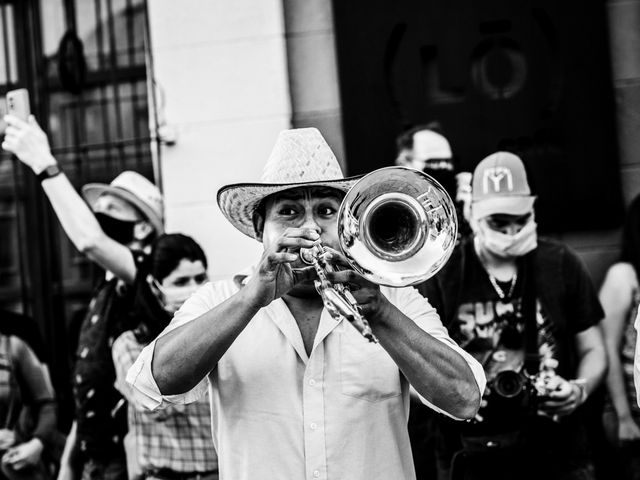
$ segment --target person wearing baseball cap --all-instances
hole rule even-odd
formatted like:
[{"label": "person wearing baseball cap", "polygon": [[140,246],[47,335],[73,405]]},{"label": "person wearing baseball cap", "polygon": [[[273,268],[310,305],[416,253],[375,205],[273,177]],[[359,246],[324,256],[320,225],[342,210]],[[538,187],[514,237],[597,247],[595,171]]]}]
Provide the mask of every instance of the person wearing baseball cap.
[{"label": "person wearing baseball cap", "polygon": [[483,159],[474,170],[472,184],[471,220],[473,236],[460,244],[441,272],[419,288],[439,311],[452,337],[483,365],[488,382],[483,404],[474,420],[463,426],[444,421],[438,423],[439,474],[468,479],[593,479],[593,468],[588,453],[581,407],[601,382],[606,368],[606,354],[598,324],[604,316],[596,292],[583,263],[567,246],[538,236],[534,208],[535,198],[530,189],[524,164],[518,156],[508,152],[497,152]]},{"label": "person wearing baseball cap", "polygon": [[20,161],[31,168],[39,180],[65,232],[77,249],[106,271],[105,279],[96,290],[80,327],[78,344],[72,375],[76,407],[75,418],[61,462],[59,480],[74,479],[72,456],[79,460],[76,477],[114,480],[127,478],[123,439],[126,433],[126,409],[121,395],[114,387],[115,375],[110,350],[111,343],[122,332],[133,327],[126,323],[133,299],[133,285],[140,265],[152,241],[163,232],[163,198],[158,188],[140,174],[130,171],[121,172],[110,184],[90,183],[82,187],[83,199],[74,188],[51,153],[47,136],[32,116],[25,122],[8,114],[5,118],[7,126],[2,147],[16,155]]},{"label": "person wearing baseball cap", "polygon": [[[320,132],[313,128],[286,130],[280,134],[259,182],[227,185],[218,192],[218,204],[225,217],[239,231],[263,244],[264,252],[250,276],[208,284],[195,293],[178,312],[169,327],[141,353],[126,379],[137,392],[141,403],[153,409],[166,405],[192,402],[208,389],[211,401],[214,442],[218,450],[220,479],[248,480],[253,478],[383,480],[415,478],[407,429],[410,383],[422,396],[424,402],[439,411],[458,418],[474,417],[485,381],[480,365],[451,341],[431,305],[412,288],[379,287],[355,272],[338,249],[338,212],[344,194],[358,179],[343,177],[340,166]],[[321,243],[329,254],[323,260],[345,269],[326,273],[329,282],[348,284],[379,343],[371,342],[344,316],[333,317],[313,284],[317,271],[301,260],[301,248],[311,248]]]}]

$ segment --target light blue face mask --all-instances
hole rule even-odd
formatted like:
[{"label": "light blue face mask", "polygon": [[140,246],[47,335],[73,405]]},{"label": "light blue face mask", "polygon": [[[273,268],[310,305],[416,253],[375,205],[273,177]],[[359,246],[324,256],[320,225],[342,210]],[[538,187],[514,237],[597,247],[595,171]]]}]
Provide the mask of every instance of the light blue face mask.
[{"label": "light blue face mask", "polygon": [[159,293],[159,300],[166,312],[173,314],[179,310],[186,300],[201,286],[200,284],[181,286],[162,287],[156,279],[150,275],[146,278]]},{"label": "light blue face mask", "polygon": [[532,214],[530,219],[527,223],[519,232],[514,235],[505,234],[494,230],[489,227],[485,219],[476,220],[472,220],[471,224],[477,239],[481,246],[491,253],[502,258],[509,258],[520,257],[525,255],[533,250],[537,247],[537,225]]}]

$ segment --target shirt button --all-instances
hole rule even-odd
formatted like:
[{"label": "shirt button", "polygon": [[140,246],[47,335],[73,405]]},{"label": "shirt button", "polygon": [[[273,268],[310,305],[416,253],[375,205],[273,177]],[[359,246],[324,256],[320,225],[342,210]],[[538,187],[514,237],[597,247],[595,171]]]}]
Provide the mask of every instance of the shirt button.
[{"label": "shirt button", "polygon": [[90,389],[87,393],[86,397],[87,399],[91,399],[94,395],[95,394],[95,390],[94,389]]},{"label": "shirt button", "polygon": [[92,324],[98,323],[96,322],[99,320],[99,316],[96,314],[92,316],[90,321],[91,321]]},{"label": "shirt button", "polygon": [[313,475],[316,479],[317,478],[320,476],[320,472],[317,470],[316,469],[313,473]]},{"label": "shirt button", "polygon": [[316,385],[316,381],[314,379],[310,379],[308,383],[309,383],[310,386],[314,386]]},{"label": "shirt button", "polygon": [[83,383],[82,382],[82,376],[79,374],[77,374],[75,378],[77,384]]},{"label": "shirt button", "polygon": [[314,422],[313,421],[310,425],[310,427],[312,430],[316,430],[317,428],[317,424]]},{"label": "shirt button", "polygon": [[81,358],[86,358],[87,354],[88,356],[89,351],[88,347],[83,348],[83,349],[80,354]]}]

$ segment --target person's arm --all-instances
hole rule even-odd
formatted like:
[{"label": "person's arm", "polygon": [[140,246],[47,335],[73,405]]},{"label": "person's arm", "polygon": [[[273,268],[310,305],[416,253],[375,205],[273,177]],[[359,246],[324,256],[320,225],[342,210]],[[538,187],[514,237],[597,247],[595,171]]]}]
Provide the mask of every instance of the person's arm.
[{"label": "person's arm", "polygon": [[12,336],[10,339],[13,359],[18,371],[19,385],[25,385],[26,391],[22,391],[23,400],[37,408],[37,419],[35,428],[32,435],[34,439],[38,439],[45,445],[50,445],[54,442],[57,425],[57,418],[55,396],[49,377],[44,365],[40,363],[31,349],[21,339]]},{"label": "person's arm", "polygon": [[575,340],[579,361],[576,378],[586,380],[585,385],[586,391],[584,395],[584,400],[600,385],[606,375],[608,364],[606,350],[601,331],[598,326],[594,326],[575,335]]},{"label": "person's arm", "polygon": [[74,421],[67,437],[60,462],[60,467],[57,480],[74,480],[75,478],[73,464],[73,458],[76,440],[77,426],[76,422]]},{"label": "person's arm", "polygon": [[579,362],[576,374],[576,379],[580,379],[581,384],[558,376],[553,377],[547,386],[551,390],[546,401],[542,403],[540,409],[545,413],[553,416],[557,415],[562,416],[571,414],[582,404],[601,382],[606,372],[607,366],[607,358],[602,333],[597,325],[575,334],[575,343]]},{"label": "person's arm", "polygon": [[[136,268],[132,254],[127,247],[113,240],[104,233],[90,209],[71,184],[63,172],[55,177],[44,180],[42,186],[65,232],[77,249],[103,268],[111,272],[128,284],[132,284],[135,278]],[[49,166],[57,164],[56,159],[52,156],[47,137],[32,116],[25,122],[8,114],[5,118],[8,124],[2,147],[16,155],[22,163],[29,166],[37,175]]]},{"label": "person's arm", "polygon": [[9,338],[13,363],[16,367],[16,375],[23,402],[36,408],[37,414],[36,426],[31,438],[9,449],[2,457],[2,464],[10,465],[13,470],[21,470],[30,465],[35,465],[41,461],[42,453],[46,446],[51,446],[54,441],[57,420],[53,389],[48,378],[48,374],[31,349],[19,338],[13,336]]},{"label": "person's arm", "polygon": [[605,317],[601,323],[609,366],[606,381],[607,388],[617,417],[619,440],[628,440],[640,438],[640,430],[633,420],[626,390],[620,356],[620,350],[626,324],[629,320],[630,307],[632,300],[634,277],[633,267],[627,264],[620,263],[611,267],[607,273],[599,294],[600,301],[605,312]]},{"label": "person's arm", "polygon": [[[382,347],[386,350],[418,394],[439,409],[458,419],[473,419],[480,405],[481,397],[481,389],[484,389],[485,377],[481,366],[458,348],[446,333],[439,320],[435,311],[430,312],[434,317],[431,322],[433,335],[419,326],[412,318],[401,311],[381,292],[379,286],[368,281],[352,270],[345,270],[328,274],[329,281],[351,285],[354,296],[370,324]],[[429,309],[427,300],[419,296],[416,290],[412,294],[420,298]]]}]

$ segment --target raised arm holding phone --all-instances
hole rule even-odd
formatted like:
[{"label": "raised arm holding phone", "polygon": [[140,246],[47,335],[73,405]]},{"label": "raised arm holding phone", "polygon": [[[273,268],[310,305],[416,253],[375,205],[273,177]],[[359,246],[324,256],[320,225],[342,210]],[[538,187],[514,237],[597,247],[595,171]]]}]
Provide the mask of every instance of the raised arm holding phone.
[{"label": "raised arm holding phone", "polygon": [[71,463],[71,452],[79,452],[82,474],[99,479],[111,474],[110,479],[126,479],[126,464],[122,442],[126,429],[126,409],[122,397],[114,387],[115,373],[111,359],[110,346],[117,335],[132,327],[125,322],[132,300],[132,293],[125,287],[132,284],[136,276],[137,267],[153,239],[163,231],[163,202],[161,193],[152,183],[136,172],[122,172],[109,184],[94,183],[85,185],[82,190],[84,200],[70,182],[52,154],[47,136],[32,115],[22,119],[11,113],[21,111],[24,118],[24,93],[10,96],[7,102],[10,113],[4,117],[7,126],[2,148],[16,155],[21,162],[30,167],[38,178],[65,232],[78,250],[106,271],[105,279],[95,291],[81,326],[72,379],[76,404],[75,420],[67,440],[59,475],[59,480],[71,480],[75,478]]}]

